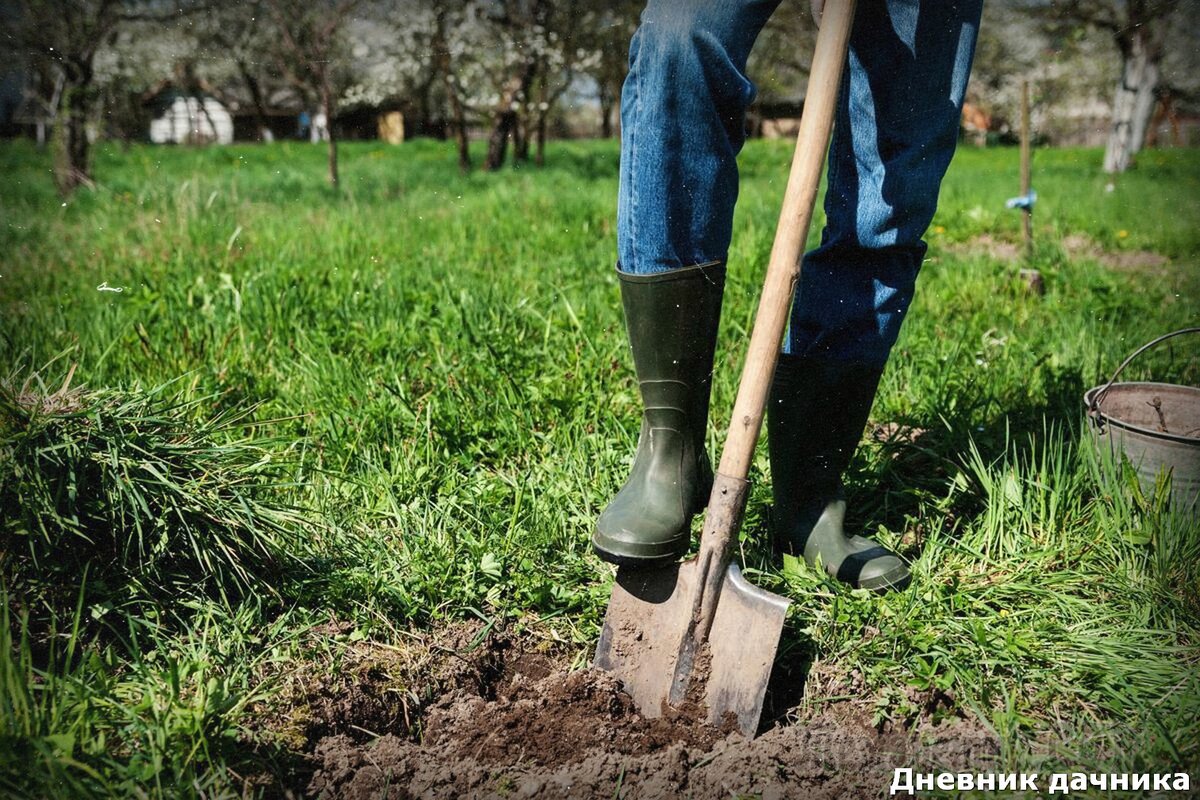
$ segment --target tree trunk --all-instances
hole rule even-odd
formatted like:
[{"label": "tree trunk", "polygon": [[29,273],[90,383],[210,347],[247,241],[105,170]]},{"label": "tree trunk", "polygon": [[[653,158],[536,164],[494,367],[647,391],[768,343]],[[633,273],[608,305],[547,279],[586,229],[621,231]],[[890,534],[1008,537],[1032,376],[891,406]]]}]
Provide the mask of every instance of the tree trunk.
[{"label": "tree trunk", "polygon": [[[471,171],[468,130],[465,114],[453,73],[453,65],[450,58],[450,49],[446,41],[447,12],[444,6],[439,6],[436,14],[435,43],[435,50],[438,54],[438,64],[443,80],[450,106],[457,144],[459,170],[463,175]],[[427,102],[429,92],[425,92],[424,96]]]},{"label": "tree trunk", "polygon": [[1135,155],[1143,149],[1150,120],[1156,104],[1158,83],[1160,75],[1159,64],[1150,60],[1146,66],[1144,78],[1135,97],[1131,136],[1131,155]]},{"label": "tree trunk", "polygon": [[1137,26],[1117,41],[1123,56],[1122,72],[1114,95],[1112,121],[1104,159],[1104,171],[1108,173],[1123,173],[1132,163],[1133,158],[1144,142],[1149,119],[1153,109],[1159,71],[1157,48],[1152,47],[1145,26]]},{"label": "tree trunk", "polygon": [[270,128],[267,116],[266,106],[258,80],[253,76],[244,60],[238,58],[237,67],[251,97],[255,112],[256,122],[259,132],[260,141],[267,143],[274,141],[274,135]]},{"label": "tree trunk", "polygon": [[517,121],[513,128],[514,163],[528,163],[529,159],[529,115],[527,113],[517,115]]},{"label": "tree trunk", "polygon": [[321,99],[322,110],[325,116],[328,145],[328,171],[331,188],[337,189],[339,185],[338,160],[337,145],[333,116],[335,111],[331,88],[327,80],[322,80]]},{"label": "tree trunk", "polygon": [[510,79],[494,116],[493,129],[489,141],[485,168],[490,171],[496,171],[503,165],[506,155],[508,139],[516,130],[518,120],[514,104],[527,96],[531,84],[536,74],[536,61],[530,60],[525,65],[521,74]]},{"label": "tree trunk", "polygon": [[446,78],[446,86],[450,102],[457,145],[459,170],[464,174],[469,173],[471,169],[471,164],[467,123],[461,102],[451,77],[447,73]]},{"label": "tree trunk", "polygon": [[[60,116],[62,94],[65,82],[65,75],[64,71],[58,71],[48,100],[44,101],[44,116],[40,113],[36,126],[36,139],[38,150],[44,150],[47,144],[47,139],[52,137],[52,131]],[[51,132],[48,138],[48,128]]]},{"label": "tree trunk", "polygon": [[612,94],[608,89],[606,82],[601,81],[599,87],[600,121],[600,137],[604,139],[612,138],[613,133],[612,118],[613,108],[615,104]]},{"label": "tree trunk", "polygon": [[547,123],[546,125],[547,113],[539,111],[538,119],[536,127],[536,140],[535,163],[537,167],[543,167],[545,163],[545,159],[544,155]]},{"label": "tree trunk", "polygon": [[495,171],[502,167],[506,157],[508,140],[511,130],[516,124],[516,113],[510,110],[498,112],[489,139],[485,167],[488,171]]},{"label": "tree trunk", "polygon": [[94,92],[89,79],[88,83],[70,82],[64,85],[57,122],[53,127],[52,138],[54,145],[54,179],[60,195],[67,197],[81,186],[92,186],[90,144],[87,133],[87,128]]},{"label": "tree trunk", "polygon": [[194,144],[205,144],[219,143],[219,135],[215,121],[211,115],[207,105],[205,96],[202,93],[198,92],[192,96],[198,106],[198,110],[208,122],[212,136],[211,141],[207,140],[201,135],[199,123],[195,126],[195,140]]}]

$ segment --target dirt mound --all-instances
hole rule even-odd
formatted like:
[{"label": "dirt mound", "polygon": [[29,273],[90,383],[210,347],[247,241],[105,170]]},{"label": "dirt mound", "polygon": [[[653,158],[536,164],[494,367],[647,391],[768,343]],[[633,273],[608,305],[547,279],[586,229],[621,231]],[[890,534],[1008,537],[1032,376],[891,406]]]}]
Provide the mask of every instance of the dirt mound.
[{"label": "dirt mound", "polygon": [[638,714],[631,698],[621,690],[619,683],[606,673],[582,670],[573,672],[555,672],[539,680],[529,680],[518,674],[499,699],[489,702],[480,697],[450,696],[429,711],[423,744],[442,753],[488,764],[527,764],[553,768],[579,760],[589,752],[602,751],[625,755],[646,755],[678,743],[707,750],[722,736],[716,729],[684,722],[679,715],[649,720]]},{"label": "dirt mound", "polygon": [[998,751],[994,736],[975,723],[957,718],[936,726],[926,722],[911,731],[883,730],[870,725],[869,709],[840,703],[769,731],[753,741],[680,719],[644,719],[609,675],[592,670],[567,671],[547,659],[522,656],[507,662],[490,693],[460,689],[443,696],[428,709],[421,742],[404,735],[385,735],[366,743],[343,734],[323,738],[312,753],[315,768],[308,793],[325,798],[621,798],[814,797],[877,797],[886,791],[893,767],[933,765],[948,769],[981,770]]},{"label": "dirt mound", "polygon": [[[250,707],[250,728],[266,732],[269,738],[295,751],[310,751],[323,738],[343,733],[363,742],[385,733],[417,738],[427,709],[450,692],[465,692],[491,699],[498,685],[504,685],[516,670],[527,676],[544,677],[550,673],[551,655],[527,651],[533,644],[525,641],[519,648],[512,637],[494,635],[478,623],[456,623],[422,635],[412,634],[410,646],[394,647],[356,638],[352,624],[332,622],[308,630],[302,650],[308,658],[267,662],[259,679],[273,684],[269,698]],[[509,657],[515,646],[520,652]]]},{"label": "dirt mound", "polygon": [[1105,250],[1089,238],[1080,234],[1072,234],[1063,238],[1062,247],[1072,258],[1091,258],[1109,268],[1124,271],[1145,272],[1157,275],[1167,274],[1165,269],[1169,264],[1169,259],[1161,254],[1145,250],[1123,249],[1112,251]]},{"label": "dirt mound", "polygon": [[[1059,241],[1068,258],[1093,260],[1112,270],[1142,273],[1158,276],[1170,275],[1170,259],[1159,253],[1144,250],[1130,249],[1107,250],[1090,238],[1081,234],[1069,234]],[[1024,259],[1024,248],[1021,244],[984,233],[974,237],[967,242],[948,245],[947,250],[968,255],[986,254],[999,262],[1016,262]]]}]

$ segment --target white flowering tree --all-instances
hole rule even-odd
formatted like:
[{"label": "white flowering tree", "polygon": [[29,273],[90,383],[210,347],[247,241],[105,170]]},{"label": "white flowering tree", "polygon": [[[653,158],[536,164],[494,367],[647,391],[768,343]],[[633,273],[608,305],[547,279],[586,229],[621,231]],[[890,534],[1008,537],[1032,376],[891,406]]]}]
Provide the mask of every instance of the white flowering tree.
[{"label": "white flowering tree", "polygon": [[348,29],[357,74],[341,100],[345,106],[378,106],[391,104],[412,110],[426,124],[435,119],[444,124],[447,114],[460,139],[460,163],[465,171],[470,165],[467,149],[467,123],[454,76],[454,63],[451,47],[455,44],[459,52],[470,47],[462,44],[462,27],[464,3],[411,0],[399,14],[394,3],[378,2],[365,4]]},{"label": "white flowering tree", "polygon": [[100,79],[108,66],[101,55],[110,52],[128,26],[141,22],[168,23],[197,10],[197,5],[182,0],[178,3],[165,3],[152,0],[23,0],[12,13],[0,15],[0,39],[10,58],[17,58],[35,77],[35,84],[52,126],[53,170],[55,182],[60,193],[66,197],[80,187],[93,185],[90,128],[98,120],[102,99]]},{"label": "white flowering tree", "polygon": [[243,86],[255,116],[259,141],[270,142],[274,137],[269,123],[270,99],[285,86],[273,62],[272,54],[277,49],[273,42],[273,20],[265,0],[206,0],[206,10],[186,27],[202,73],[212,86],[227,86],[236,81]]},{"label": "white flowering tree", "polygon": [[[477,59],[467,68],[476,71],[475,81],[468,82],[460,69],[460,83],[475,87],[477,99],[490,108],[490,129],[485,167],[490,170],[501,168],[511,139],[516,160],[527,160],[531,137],[536,142],[539,164],[543,156],[548,116],[561,97],[572,87],[580,76],[599,69],[604,39],[596,33],[611,19],[613,11],[594,4],[564,0],[502,0],[476,3],[479,10],[472,16],[485,45],[477,51],[487,60]],[[478,97],[480,87],[488,86],[490,96]]]},{"label": "white flowering tree", "polygon": [[603,29],[610,16],[609,9],[580,9],[567,2],[551,9],[537,58],[538,62],[534,84],[527,104],[529,113],[524,117],[526,131],[519,139],[521,146],[516,158],[523,160],[528,157],[529,138],[533,138],[535,146],[535,163],[540,166],[544,164],[544,152],[548,120],[551,113],[564,95],[575,87],[581,76],[590,75],[598,71],[602,63],[602,48],[605,42],[596,35]]},{"label": "white flowering tree", "polygon": [[402,14],[394,14],[394,5],[381,1],[363,8],[351,28],[357,77],[343,97],[344,104],[377,105],[390,102],[415,108],[424,119],[438,119],[456,139],[460,168],[470,170],[469,130],[481,122],[489,128],[486,168],[497,169],[503,164],[511,140],[517,160],[527,158],[532,144],[542,154],[550,114],[580,76],[597,67],[603,42],[595,33],[612,13],[589,4],[559,0],[410,0]]},{"label": "white flowering tree", "polygon": [[326,120],[328,155],[328,179],[334,189],[339,185],[337,139],[334,121],[340,95],[350,83],[351,50],[347,43],[345,33],[351,15],[360,4],[360,0],[264,0],[271,24],[272,55],[277,69],[302,96],[317,103]]},{"label": "white flowering tree", "polygon": [[592,54],[586,66],[580,70],[594,83],[601,121],[599,133],[602,138],[610,138],[614,132],[614,122],[618,117],[618,108],[623,84],[628,72],[629,45],[639,21],[640,12],[645,3],[641,0],[615,0],[592,10],[588,24],[582,27],[581,34],[583,47]]},{"label": "white flowering tree", "polygon": [[189,52],[186,38],[180,34],[180,25],[160,20],[142,21],[125,21],[114,29],[96,53],[93,65],[96,107],[89,125],[93,133],[115,138],[126,144],[145,136],[149,122],[149,115],[143,105],[145,93],[172,73],[179,64],[180,54]]},{"label": "white flowering tree", "polygon": [[1132,163],[1134,157],[1144,144],[1147,130],[1157,99],[1166,40],[1172,16],[1187,3],[1179,0],[1053,0],[1045,10],[1056,21],[1101,30],[1111,36],[1121,58],[1121,68],[1112,103],[1112,115],[1104,161],[1104,171],[1111,173],[1124,172]]}]

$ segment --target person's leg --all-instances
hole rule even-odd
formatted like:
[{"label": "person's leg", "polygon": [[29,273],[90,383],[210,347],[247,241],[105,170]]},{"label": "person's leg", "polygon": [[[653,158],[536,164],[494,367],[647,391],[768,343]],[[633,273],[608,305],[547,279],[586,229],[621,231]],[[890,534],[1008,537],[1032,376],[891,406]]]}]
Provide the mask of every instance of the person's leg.
[{"label": "person's leg", "polygon": [[779,0],[650,0],[630,47],[630,70],[622,94],[622,145],[618,207],[618,272],[629,337],[644,408],[637,452],[629,479],[598,519],[592,542],[601,558],[620,563],[645,563],[673,559],[686,551],[690,538],[689,520],[706,502],[712,476],[704,445],[712,365],[738,181],[735,157],[744,143],[744,115],[755,91],[744,70],[751,46]]},{"label": "person's leg", "polygon": [[630,44],[630,67],[621,96],[621,150],[617,237],[619,270],[635,274],[659,273],[690,265],[724,261],[731,238],[733,212],[738,192],[736,157],[744,142],[745,112],[756,90],[744,71],[751,47],[779,0],[649,0]]},{"label": "person's leg", "polygon": [[828,218],[820,247],[806,256],[792,315],[787,353],[820,355],[840,360],[884,364],[907,310],[926,247],[922,239],[935,212],[940,184],[954,152],[983,0],[860,0],[852,34],[847,77],[843,84],[831,149],[825,209]]},{"label": "person's leg", "polygon": [[864,537],[845,537],[842,527],[841,477],[861,436],[881,374],[910,303],[925,248],[922,238],[935,212],[939,185],[952,158],[983,0],[861,0],[856,15],[830,155],[825,228],[820,246],[805,258],[769,408],[769,432],[776,499],[776,533],[783,546],[813,562],[820,559],[831,572],[849,583],[879,590],[906,585],[909,573],[901,560]]}]

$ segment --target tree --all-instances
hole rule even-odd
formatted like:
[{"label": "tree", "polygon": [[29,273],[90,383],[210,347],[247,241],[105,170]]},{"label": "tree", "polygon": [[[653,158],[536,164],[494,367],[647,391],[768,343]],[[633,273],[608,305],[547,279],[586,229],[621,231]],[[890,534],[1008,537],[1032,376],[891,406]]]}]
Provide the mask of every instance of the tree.
[{"label": "tree", "polygon": [[340,92],[343,85],[348,83],[348,55],[342,33],[351,14],[359,4],[359,0],[265,0],[277,38],[274,56],[280,71],[305,98],[316,100],[327,122],[328,134],[328,175],[331,186],[337,189],[339,182],[336,128],[334,122]]},{"label": "tree", "polygon": [[210,55],[209,63],[226,61],[236,79],[244,86],[254,111],[260,141],[269,142],[274,138],[268,119],[268,99],[271,93],[274,75],[263,68],[269,61],[262,54],[271,52],[272,48],[269,13],[263,0],[207,0],[207,10],[189,29],[198,51]]},{"label": "tree", "polygon": [[87,127],[97,113],[99,95],[94,83],[96,54],[122,22],[122,5],[116,0],[27,0],[21,12],[5,21],[5,38],[24,53],[32,71],[39,75],[42,86],[54,88],[48,99],[53,124],[54,180],[61,195],[67,196],[80,186],[92,186],[91,151]]},{"label": "tree", "polygon": [[[405,6],[405,14],[396,14],[394,3],[377,0],[364,3],[349,33],[355,43],[356,79],[343,96],[343,104],[373,106],[392,104],[413,111],[423,123],[444,130],[447,122],[457,142],[460,170],[470,171],[468,103],[469,92],[463,85],[462,74],[466,66],[480,60],[485,45],[477,19],[478,5],[470,0],[413,0]],[[475,70],[472,77],[481,79],[483,74]]]},{"label": "tree", "polygon": [[[509,139],[513,141],[515,161],[527,161],[531,140],[536,144],[538,163],[542,161],[549,117],[558,102],[574,85],[580,75],[594,73],[601,65],[601,52],[605,39],[601,34],[624,4],[619,3],[610,8],[568,0],[504,0],[495,4],[475,0],[481,11],[476,16],[487,33],[488,44],[480,50],[491,61],[486,72],[495,89],[490,101],[492,123],[485,168],[496,170],[504,163]],[[627,49],[627,39],[621,49]]]},{"label": "tree", "polygon": [[1177,0],[1066,0],[1052,3],[1047,10],[1057,22],[1082,25],[1102,30],[1110,34],[1121,56],[1121,68],[1112,103],[1112,116],[1104,161],[1104,171],[1111,173],[1124,172],[1132,163],[1134,157],[1144,144],[1148,125],[1155,105],[1169,17],[1179,4]]},{"label": "tree", "polygon": [[[497,170],[504,164],[509,140],[520,136],[518,110],[529,98],[530,89],[537,74],[545,42],[547,19],[551,11],[551,0],[503,0],[490,10],[484,15],[498,35],[497,51],[501,58],[499,75],[502,79],[497,100],[492,111],[492,129],[489,136],[485,168],[491,171]],[[520,149],[522,144],[518,141],[515,146]]]},{"label": "tree", "polygon": [[527,159],[530,135],[534,139],[536,165],[544,166],[544,153],[548,122],[550,115],[566,92],[573,87],[578,76],[598,68],[601,58],[599,50],[595,45],[595,31],[601,28],[610,11],[603,9],[578,9],[574,3],[559,3],[551,8],[545,19],[546,30],[537,52],[535,87],[526,105],[529,111],[525,116],[526,134],[521,137],[522,151],[516,155],[522,160]]},{"label": "tree", "polygon": [[793,101],[802,98],[806,92],[811,58],[815,45],[816,27],[808,2],[783,5],[773,14],[760,34],[749,59],[748,70],[758,89],[758,96],[764,100]]},{"label": "tree", "polygon": [[442,79],[453,125],[457,146],[459,169],[464,174],[471,170],[471,161],[469,149],[469,129],[462,95],[455,69],[455,54],[451,44],[452,31],[461,29],[462,17],[466,10],[464,3],[436,3],[433,49],[437,70]]},{"label": "tree", "polygon": [[97,123],[102,97],[101,74],[120,75],[123,69],[103,64],[102,56],[119,45],[122,33],[137,23],[163,25],[200,10],[198,0],[167,2],[160,0],[25,0],[16,14],[0,17],[5,48],[17,52],[34,76],[41,102],[47,106],[48,116],[52,123],[53,173],[57,188],[63,196],[68,196],[81,186],[93,186],[90,128]]},{"label": "tree", "polygon": [[616,0],[595,11],[592,25],[584,26],[581,34],[586,37],[584,46],[594,55],[594,60],[581,71],[590,76],[595,83],[600,115],[600,137],[609,139],[614,133],[613,121],[616,117],[623,84],[628,71],[629,44],[638,24],[640,8],[645,4],[637,0]]}]

